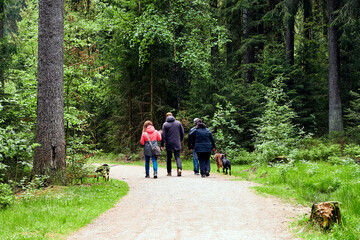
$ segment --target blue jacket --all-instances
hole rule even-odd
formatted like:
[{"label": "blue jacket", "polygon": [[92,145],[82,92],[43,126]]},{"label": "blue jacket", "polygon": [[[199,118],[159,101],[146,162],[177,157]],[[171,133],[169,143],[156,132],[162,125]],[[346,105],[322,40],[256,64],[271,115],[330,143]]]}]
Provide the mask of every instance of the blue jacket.
[{"label": "blue jacket", "polygon": [[162,137],[161,144],[162,148],[166,143],[166,149],[171,151],[173,150],[178,151],[176,150],[181,150],[181,141],[183,140],[184,136],[184,130],[182,124],[178,121],[172,116],[168,116],[170,117],[167,117],[166,121],[163,125],[162,130]]},{"label": "blue jacket", "polygon": [[199,152],[211,152],[212,149],[216,147],[214,138],[211,132],[208,128],[197,128],[194,130],[189,132],[188,143],[189,149],[194,149],[194,151]]}]

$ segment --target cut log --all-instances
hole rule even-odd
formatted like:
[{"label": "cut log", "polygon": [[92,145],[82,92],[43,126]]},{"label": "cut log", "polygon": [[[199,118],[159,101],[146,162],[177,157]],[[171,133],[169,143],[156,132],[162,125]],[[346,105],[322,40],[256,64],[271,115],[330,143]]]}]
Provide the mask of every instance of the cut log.
[{"label": "cut log", "polygon": [[310,221],[317,223],[321,228],[323,230],[329,229],[334,223],[341,224],[341,217],[340,206],[339,202],[320,202],[322,203],[317,203],[313,204],[311,212]]}]

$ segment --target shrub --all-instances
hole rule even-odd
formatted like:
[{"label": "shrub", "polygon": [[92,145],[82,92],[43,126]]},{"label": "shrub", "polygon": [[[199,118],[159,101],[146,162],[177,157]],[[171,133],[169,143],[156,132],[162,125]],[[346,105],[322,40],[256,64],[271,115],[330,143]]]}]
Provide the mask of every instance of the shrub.
[{"label": "shrub", "polygon": [[11,204],[13,200],[13,193],[10,186],[9,185],[4,183],[0,183],[0,208],[4,208],[10,205],[12,205]]},{"label": "shrub", "polygon": [[323,143],[319,143],[319,144],[311,146],[310,149],[298,149],[291,151],[291,156],[296,160],[317,161],[328,161],[329,156],[335,156],[340,157],[341,155],[341,146],[338,144],[334,144],[326,145]]},{"label": "shrub", "polygon": [[[240,149],[240,147],[237,143],[237,136],[241,134],[244,131],[236,123],[234,119],[234,113],[236,113],[236,109],[234,108],[230,102],[227,102],[225,107],[224,107],[218,103],[217,106],[217,110],[214,114],[213,118],[209,122],[209,128],[213,133],[216,143],[217,147],[220,152],[224,152],[228,154],[234,156],[237,154],[237,149]],[[206,118],[205,121],[209,121]]]},{"label": "shrub", "polygon": [[267,162],[273,159],[277,156],[289,154],[290,150],[297,145],[298,141],[302,138],[303,132],[297,128],[293,121],[297,116],[291,107],[291,102],[288,101],[287,96],[283,89],[284,85],[281,78],[277,78],[273,83],[272,87],[268,89],[265,98],[265,110],[262,116],[258,119],[258,123],[256,124],[255,139],[255,149],[261,153],[262,155],[259,160],[262,161]]},{"label": "shrub", "polygon": [[258,153],[254,152],[251,153],[245,150],[240,150],[235,154],[231,160],[232,163],[235,164],[249,164],[253,162],[257,158],[257,154]]}]

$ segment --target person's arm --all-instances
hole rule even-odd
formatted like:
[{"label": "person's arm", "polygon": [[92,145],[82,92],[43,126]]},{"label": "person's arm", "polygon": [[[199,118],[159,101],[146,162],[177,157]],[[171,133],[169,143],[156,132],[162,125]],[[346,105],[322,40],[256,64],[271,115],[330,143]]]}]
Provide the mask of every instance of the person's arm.
[{"label": "person's arm", "polygon": [[194,137],[194,134],[193,136],[194,131],[190,131],[189,133],[188,140],[188,146],[189,150],[192,150],[194,147],[193,141]]},{"label": "person's arm", "polygon": [[162,140],[161,135],[161,134],[158,130],[157,133],[157,141],[161,141]]},{"label": "person's arm", "polygon": [[210,139],[212,146],[212,147],[215,152],[216,147],[215,140],[211,132],[210,133]]},{"label": "person's arm", "polygon": [[184,138],[184,129],[181,123],[180,124],[180,138],[182,142]]},{"label": "person's arm", "polygon": [[165,124],[163,124],[161,136],[161,146],[163,149],[165,144],[166,138],[166,133],[167,135]]}]

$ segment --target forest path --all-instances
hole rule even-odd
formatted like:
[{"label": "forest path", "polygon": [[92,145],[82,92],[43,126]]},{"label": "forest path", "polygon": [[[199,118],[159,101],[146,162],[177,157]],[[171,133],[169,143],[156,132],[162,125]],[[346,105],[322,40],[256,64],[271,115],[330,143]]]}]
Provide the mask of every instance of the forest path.
[{"label": "forest path", "polygon": [[[83,239],[89,240],[93,239],[148,240],[188,240],[192,239],[197,240],[205,239],[248,240],[295,239],[288,227],[288,223],[295,217],[310,210],[300,206],[293,206],[284,203],[273,197],[264,197],[257,195],[248,187],[255,186],[255,184],[247,181],[231,181],[229,177],[218,174],[211,173],[210,177],[202,178],[190,171],[183,171],[182,177],[166,177],[166,169],[159,168],[159,179],[144,179],[144,167],[138,166],[118,165],[111,167],[110,177],[128,182],[130,189],[128,195],[123,198],[111,209],[99,217],[95,221],[69,237],[70,240]],[[173,175],[177,171],[173,168]]]}]

